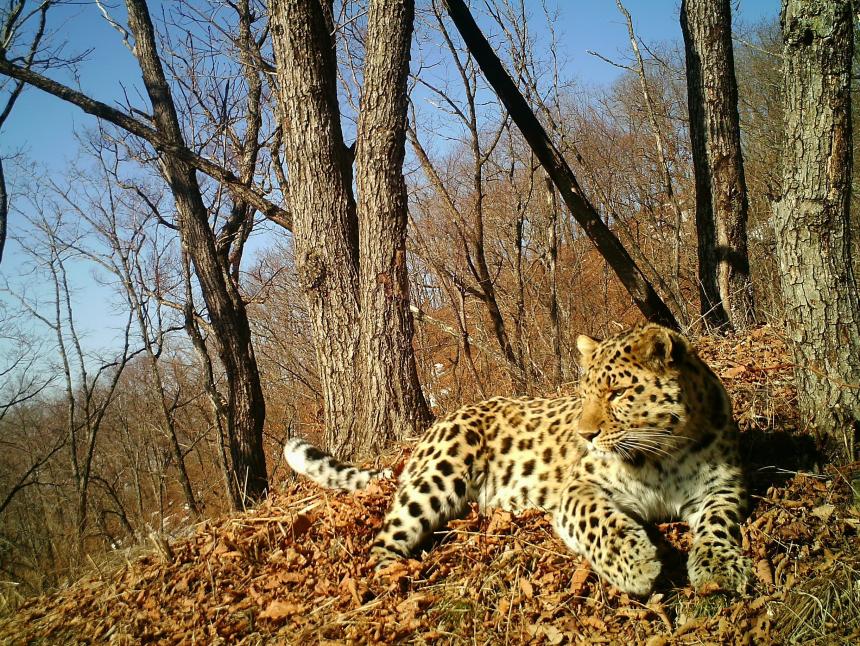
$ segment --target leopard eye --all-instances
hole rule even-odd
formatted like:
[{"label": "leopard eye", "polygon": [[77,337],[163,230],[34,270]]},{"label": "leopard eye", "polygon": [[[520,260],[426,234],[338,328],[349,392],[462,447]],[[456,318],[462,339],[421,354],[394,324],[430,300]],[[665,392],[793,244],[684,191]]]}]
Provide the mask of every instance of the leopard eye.
[{"label": "leopard eye", "polygon": [[611,402],[615,401],[623,395],[629,388],[621,388],[611,391],[608,397],[608,401]]}]

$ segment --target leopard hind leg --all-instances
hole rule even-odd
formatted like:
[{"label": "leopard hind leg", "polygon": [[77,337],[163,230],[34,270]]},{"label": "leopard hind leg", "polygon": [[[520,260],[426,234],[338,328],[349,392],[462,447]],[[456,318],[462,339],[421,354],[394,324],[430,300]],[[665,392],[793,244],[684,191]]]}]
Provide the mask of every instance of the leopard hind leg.
[{"label": "leopard hind leg", "polygon": [[401,477],[401,483],[371,548],[371,555],[378,569],[382,569],[395,560],[408,557],[451,519],[462,517],[470,501],[476,499],[472,473],[478,451],[477,447],[466,445],[456,435],[448,433],[452,439],[446,440],[445,432],[439,432],[420,443]]}]

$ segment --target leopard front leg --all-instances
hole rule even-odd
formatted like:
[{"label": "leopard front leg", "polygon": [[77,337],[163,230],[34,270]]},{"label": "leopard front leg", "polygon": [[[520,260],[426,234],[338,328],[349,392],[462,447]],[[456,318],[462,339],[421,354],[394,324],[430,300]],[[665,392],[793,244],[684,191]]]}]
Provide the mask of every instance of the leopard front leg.
[{"label": "leopard front leg", "polygon": [[627,514],[598,487],[590,483],[575,481],[563,493],[554,520],[556,532],[569,547],[586,558],[596,572],[614,586],[625,592],[639,596],[646,596],[652,589],[663,567],[657,556],[657,548],[648,537],[644,529],[634,518]]},{"label": "leopard front leg", "polygon": [[743,594],[746,590],[750,571],[750,562],[742,553],[740,545],[740,526],[743,492],[739,485],[727,483],[703,496],[701,501],[693,503],[687,519],[693,533],[693,542],[688,558],[687,568],[691,584],[697,591],[704,592],[718,590]]}]

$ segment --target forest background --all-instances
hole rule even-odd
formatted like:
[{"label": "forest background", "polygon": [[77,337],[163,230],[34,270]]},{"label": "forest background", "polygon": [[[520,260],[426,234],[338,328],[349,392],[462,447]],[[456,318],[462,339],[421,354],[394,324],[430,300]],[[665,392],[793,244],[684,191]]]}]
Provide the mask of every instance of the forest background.
[{"label": "forest background", "polygon": [[[234,437],[227,369],[212,340],[213,323],[200,291],[200,280],[178,240],[176,206],[156,149],[105,121],[97,122],[54,98],[27,87],[3,120],[2,166],[9,208],[8,237],[2,260],[0,399],[0,570],[17,595],[50,590],[99,555],[248,504],[249,481],[233,468],[244,456]],[[409,216],[406,264],[414,323],[415,362],[422,395],[435,416],[493,394],[572,392],[577,377],[576,334],[604,336],[642,319],[631,298],[569,214],[438,3],[418,3],[412,49],[405,166]],[[675,4],[629,3],[639,58],[634,55],[625,17],[613,3],[591,10],[547,3],[496,0],[474,8],[481,26],[604,221],[616,234],[688,333],[709,330],[700,302],[695,213],[696,192],[687,107],[687,77]],[[199,174],[200,191],[228,281],[246,309],[265,407],[261,447],[269,483],[277,483],[285,471],[279,448],[291,433],[324,441],[326,407],[303,271],[297,271],[295,241],[284,225],[285,211],[270,211],[258,198],[282,205],[287,197],[282,122],[273,78],[271,31],[262,2],[149,3],[157,45],[185,141],[194,152],[235,171],[234,184],[261,189],[241,200],[222,183]],[[773,203],[781,191],[783,120],[782,39],[776,2],[735,3],[734,46],[749,213],[749,252],[757,321],[782,325],[784,307],[779,286]],[[22,2],[29,18],[5,44],[4,57],[38,39],[33,68],[131,115],[155,121],[130,45],[125,6]],[[334,3],[338,98],[346,144],[356,139],[368,12],[362,2]],[[385,437],[357,442],[347,436],[339,453],[378,447]],[[4,76],[4,98],[15,93],[16,83]],[[855,189],[851,230],[858,231]]]}]

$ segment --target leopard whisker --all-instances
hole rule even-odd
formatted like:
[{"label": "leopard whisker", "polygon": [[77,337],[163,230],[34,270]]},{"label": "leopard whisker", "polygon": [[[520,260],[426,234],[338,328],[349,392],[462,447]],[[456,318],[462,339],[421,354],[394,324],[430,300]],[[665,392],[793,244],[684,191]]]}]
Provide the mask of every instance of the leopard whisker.
[{"label": "leopard whisker", "polygon": [[624,439],[634,443],[641,443],[674,449],[677,448],[675,444],[671,442],[666,442],[664,438],[652,437],[645,437],[637,435],[634,435]]},{"label": "leopard whisker", "polygon": [[674,438],[670,436],[663,436],[651,434],[635,433],[630,433],[628,439],[635,440],[639,440],[651,442],[657,444],[674,447],[678,445],[679,442]]},{"label": "leopard whisker", "polygon": [[658,435],[668,437],[684,437],[682,436],[678,436],[672,433],[670,430],[663,428],[647,426],[642,426],[638,427],[634,427],[629,430],[639,432],[649,432]]},{"label": "leopard whisker", "polygon": [[645,428],[641,428],[630,429],[630,432],[638,436],[653,438],[658,438],[664,441],[671,442],[688,442],[692,440],[692,438],[684,436],[678,436],[664,430]]},{"label": "leopard whisker", "polygon": [[633,457],[631,453],[627,451],[622,442],[615,446],[616,451],[626,460],[632,460]]},{"label": "leopard whisker", "polygon": [[632,439],[627,439],[619,443],[619,446],[622,446],[627,449],[636,450],[657,455],[662,455],[668,457],[672,455],[659,445],[646,442],[638,442]]}]

